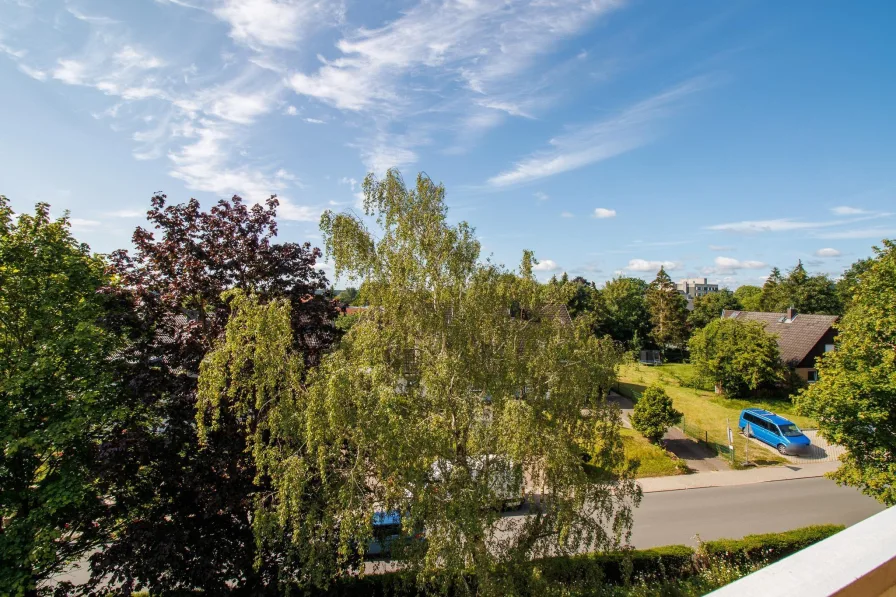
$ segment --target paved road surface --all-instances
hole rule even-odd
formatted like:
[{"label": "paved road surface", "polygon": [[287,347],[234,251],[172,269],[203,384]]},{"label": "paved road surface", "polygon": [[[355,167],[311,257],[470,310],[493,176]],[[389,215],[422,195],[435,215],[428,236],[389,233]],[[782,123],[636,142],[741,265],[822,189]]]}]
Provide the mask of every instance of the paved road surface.
[{"label": "paved road surface", "polygon": [[694,537],[698,533],[703,540],[725,538],[738,538],[748,534],[784,531],[808,525],[829,523],[849,525],[854,524],[884,509],[882,505],[852,488],[839,487],[832,481],[821,478],[813,478],[729,487],[717,487],[645,494],[640,507],[635,511],[632,543],[637,549],[674,544],[696,544]]}]

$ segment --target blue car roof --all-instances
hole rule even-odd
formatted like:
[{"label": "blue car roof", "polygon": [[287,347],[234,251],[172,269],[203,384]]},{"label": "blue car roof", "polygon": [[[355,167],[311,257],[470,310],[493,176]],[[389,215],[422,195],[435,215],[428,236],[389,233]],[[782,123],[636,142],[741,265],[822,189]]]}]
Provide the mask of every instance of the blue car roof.
[{"label": "blue car roof", "polygon": [[766,410],[758,408],[749,408],[744,410],[744,411],[763,418],[777,425],[794,424],[791,421],[776,414]]},{"label": "blue car roof", "polygon": [[395,511],[386,512],[378,511],[373,514],[373,526],[388,526],[400,524],[401,520],[399,513]]}]

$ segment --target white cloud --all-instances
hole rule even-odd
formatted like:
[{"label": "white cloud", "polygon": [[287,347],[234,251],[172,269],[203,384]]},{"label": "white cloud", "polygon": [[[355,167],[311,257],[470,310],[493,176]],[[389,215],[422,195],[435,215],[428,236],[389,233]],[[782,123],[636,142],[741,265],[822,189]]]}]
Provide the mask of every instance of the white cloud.
[{"label": "white cloud", "polygon": [[109,216],[119,218],[130,218],[141,217],[146,215],[146,210],[119,210],[106,213]]},{"label": "white cloud", "polygon": [[329,21],[335,24],[341,20],[344,9],[343,3],[337,0],[220,0],[210,5],[211,12],[220,19],[231,25],[230,35],[235,41],[254,48],[272,47],[277,48],[290,48],[295,46],[305,31],[322,22]]},{"label": "white cloud", "polygon": [[555,272],[561,269],[559,265],[554,261],[549,259],[545,259],[540,261],[532,267],[534,271],[545,272]]},{"label": "white cloud", "polygon": [[783,232],[802,230],[809,230],[843,225],[880,217],[888,216],[891,214],[877,214],[869,216],[840,220],[817,222],[810,222],[784,218],[765,220],[756,220],[719,224],[706,227],[706,229],[742,233]]},{"label": "white cloud", "polygon": [[703,274],[731,274],[743,269],[762,269],[768,266],[766,263],[755,260],[740,260],[729,257],[719,256],[714,259],[715,267],[704,268]]},{"label": "white cloud", "polygon": [[291,116],[295,116],[298,114],[298,110],[295,106],[291,105],[285,109],[284,113],[287,115]]},{"label": "white cloud", "polygon": [[870,213],[863,209],[846,206],[839,206],[831,209],[832,213],[839,215],[860,215]]},{"label": "white cloud", "polygon": [[251,124],[258,117],[269,112],[275,98],[266,93],[245,94],[223,90],[215,90],[203,95],[212,96],[220,94],[218,98],[210,101],[208,111],[220,118],[241,124]]},{"label": "white cloud", "polygon": [[69,221],[73,231],[85,232],[94,230],[101,226],[101,222],[93,220],[78,218],[70,218]]},{"label": "white cloud", "polygon": [[612,209],[602,208],[595,208],[594,212],[592,217],[599,219],[613,218],[617,215],[616,211]]},{"label": "white cloud", "polygon": [[629,271],[642,272],[657,272],[661,267],[668,271],[680,270],[684,267],[680,262],[666,261],[655,261],[640,259],[631,259],[625,269]]},{"label": "white cloud", "polygon": [[305,118],[304,121],[308,123],[315,124],[325,124],[325,121],[313,118]]},{"label": "white cloud", "polygon": [[561,217],[568,218],[573,218],[574,216],[574,214],[570,212],[566,211],[562,211],[564,212],[561,212]]},{"label": "white cloud", "polygon": [[823,248],[814,252],[815,256],[820,257],[827,258],[838,257],[842,254],[839,250],[832,248]]},{"label": "white cloud", "polygon": [[134,68],[144,70],[154,69],[162,67],[165,63],[160,59],[144,51],[129,45],[115,53],[114,57],[115,61],[126,68]]},{"label": "white cloud", "polygon": [[[287,80],[294,91],[345,111],[361,113],[370,118],[361,124],[376,130],[376,135],[389,134],[398,122],[409,136],[427,135],[427,127],[436,126],[456,134],[456,142],[443,150],[449,154],[463,153],[483,132],[501,123],[505,115],[529,118],[545,98],[544,79],[530,72],[524,78],[521,73],[535,69],[548,74],[548,65],[543,59],[564,40],[585,31],[595,20],[622,5],[622,0],[503,0],[499,2],[476,0],[428,0],[416,3],[379,28],[353,30],[336,43],[336,55],[318,55],[321,65],[315,70],[293,73]],[[365,164],[407,164],[416,161],[414,147],[423,143],[417,141],[365,152]],[[367,145],[364,138],[373,135],[369,130],[361,135],[360,148]],[[374,159],[375,154],[390,159]],[[426,114],[426,120],[414,117]]]},{"label": "white cloud", "polygon": [[871,238],[876,239],[891,238],[896,237],[896,229],[876,227],[870,228],[856,229],[839,232],[832,232],[817,234],[816,237],[823,239],[866,239]]},{"label": "white cloud", "polygon": [[544,202],[542,201],[546,201],[551,197],[545,193],[541,191],[539,191],[534,193],[534,197],[539,201]]},{"label": "white cloud", "polygon": [[516,163],[514,167],[489,179],[489,184],[499,187],[529,182],[582,167],[614,157],[650,143],[656,136],[655,124],[658,120],[669,115],[682,100],[705,87],[707,83],[705,79],[696,78],[634,105],[612,117],[583,126],[574,131],[555,137],[548,142],[553,148],[535,153]]}]

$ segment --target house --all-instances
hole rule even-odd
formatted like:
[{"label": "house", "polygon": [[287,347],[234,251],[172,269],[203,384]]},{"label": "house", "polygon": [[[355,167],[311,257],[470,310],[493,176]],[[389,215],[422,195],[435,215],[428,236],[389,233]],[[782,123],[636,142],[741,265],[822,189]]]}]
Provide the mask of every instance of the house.
[{"label": "house", "polygon": [[798,314],[795,309],[791,308],[784,313],[776,313],[724,310],[721,318],[736,319],[740,321],[757,321],[763,324],[767,332],[776,336],[782,361],[795,371],[799,377],[810,383],[817,381],[818,375],[815,365],[816,358],[823,353],[834,349],[836,331],[833,326],[839,317],[830,315]]}]

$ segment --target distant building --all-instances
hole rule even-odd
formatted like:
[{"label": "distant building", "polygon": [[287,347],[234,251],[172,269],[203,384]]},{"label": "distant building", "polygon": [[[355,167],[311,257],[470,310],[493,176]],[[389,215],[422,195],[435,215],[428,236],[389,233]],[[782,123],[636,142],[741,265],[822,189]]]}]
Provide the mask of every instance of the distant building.
[{"label": "distant building", "polygon": [[776,337],[782,361],[792,369],[804,380],[810,383],[816,382],[819,376],[814,362],[818,356],[834,349],[836,330],[832,327],[839,317],[830,315],[798,314],[792,307],[784,313],[754,312],[730,310],[723,310],[722,317],[744,321],[757,321],[762,323],[768,333]]},{"label": "distant building", "polygon": [[687,298],[691,302],[695,298],[714,292],[718,292],[719,288],[718,284],[709,284],[707,278],[682,279],[676,284],[677,290]]}]

